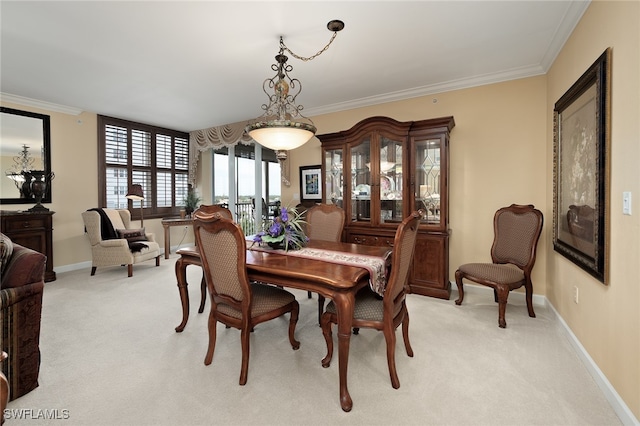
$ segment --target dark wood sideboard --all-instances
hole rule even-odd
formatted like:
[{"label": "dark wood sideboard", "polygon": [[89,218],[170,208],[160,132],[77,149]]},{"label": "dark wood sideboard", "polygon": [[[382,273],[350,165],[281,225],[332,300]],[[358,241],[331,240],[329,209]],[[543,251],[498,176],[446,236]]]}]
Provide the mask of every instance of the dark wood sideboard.
[{"label": "dark wood sideboard", "polygon": [[0,211],[1,222],[0,227],[1,232],[6,235],[15,243],[37,251],[47,256],[45,275],[45,282],[55,281],[56,275],[53,269],[52,222],[53,211],[32,212],[26,211]]}]

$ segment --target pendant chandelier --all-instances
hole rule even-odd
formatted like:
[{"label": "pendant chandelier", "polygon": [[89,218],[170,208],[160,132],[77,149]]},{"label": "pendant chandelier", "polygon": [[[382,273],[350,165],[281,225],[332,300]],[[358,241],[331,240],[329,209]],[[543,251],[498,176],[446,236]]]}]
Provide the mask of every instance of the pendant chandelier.
[{"label": "pendant chandelier", "polygon": [[294,53],[285,45],[282,37],[280,37],[279,53],[275,56],[276,62],[270,67],[276,72],[275,76],[266,79],[263,83],[263,89],[269,100],[268,104],[262,104],[264,114],[246,126],[245,130],[249,136],[261,145],[277,152],[279,156],[286,158],[285,151],[295,149],[307,142],[314,136],[317,129],[311,120],[302,114],[303,106],[296,104],[296,98],[302,92],[301,83],[297,78],[292,79],[289,75],[293,67],[287,63],[288,58],[285,54],[285,50],[297,59],[304,61],[310,61],[327,50],[335,38],[338,32],[344,28],[344,22],[337,20],[333,20],[328,23],[327,28],[334,33],[327,45],[321,50],[311,57],[302,57]]}]

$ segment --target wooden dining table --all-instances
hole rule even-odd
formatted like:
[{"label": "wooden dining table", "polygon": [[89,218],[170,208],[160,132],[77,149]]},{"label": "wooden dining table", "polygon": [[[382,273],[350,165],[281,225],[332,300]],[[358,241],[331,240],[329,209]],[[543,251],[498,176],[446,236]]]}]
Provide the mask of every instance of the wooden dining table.
[{"label": "wooden dining table", "polygon": [[[303,257],[291,256],[282,251],[262,251],[247,249],[246,263],[249,279],[281,286],[314,292],[332,300],[336,307],[338,319],[338,350],[340,403],[343,410],[348,412],[352,409],[353,403],[347,387],[347,376],[349,352],[355,297],[356,292],[369,284],[369,271],[364,267],[348,265]],[[181,256],[176,262],[175,269],[183,312],[182,322],[175,330],[181,332],[186,325],[189,313],[189,299],[186,276],[186,266],[191,265],[200,265],[200,255],[197,247],[189,247],[176,252]],[[317,241],[310,241],[308,247],[352,254],[381,257],[390,260],[389,252],[392,248],[344,243]],[[202,298],[199,311],[202,312],[204,305]]]}]

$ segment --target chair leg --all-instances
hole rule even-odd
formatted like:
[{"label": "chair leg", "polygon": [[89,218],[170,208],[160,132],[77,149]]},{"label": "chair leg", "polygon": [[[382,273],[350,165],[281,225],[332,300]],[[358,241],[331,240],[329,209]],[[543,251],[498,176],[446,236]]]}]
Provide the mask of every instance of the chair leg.
[{"label": "chair leg", "polygon": [[201,280],[201,298],[200,305],[198,311],[198,313],[202,313],[204,310],[205,303],[206,299],[206,281],[204,275],[203,276]]},{"label": "chair leg", "polygon": [[211,364],[215,348],[216,340],[216,333],[217,321],[215,318],[213,311],[209,314],[208,325],[209,339],[208,348],[204,363],[206,366]]},{"label": "chair leg", "polygon": [[93,266],[91,270],[91,271],[90,275],[93,276],[94,276],[96,271],[97,267]]},{"label": "chair leg", "polygon": [[156,262],[155,261],[156,265],[156,266],[160,266],[160,255],[159,255],[155,258]]},{"label": "chair leg", "polygon": [[321,363],[324,368],[329,367],[332,359],[333,349],[333,344],[331,326],[331,313],[323,313],[321,320],[321,325],[327,348],[327,352],[326,356],[322,359]]},{"label": "chair leg", "polygon": [[324,309],[325,297],[319,294],[318,295],[318,320],[319,326],[321,323],[321,318],[323,314]]},{"label": "chair leg", "polygon": [[537,317],[536,316],[533,308],[532,297],[533,292],[532,287],[531,281],[527,281],[525,285],[526,295],[526,300],[528,311],[529,316],[533,318]]},{"label": "chair leg", "polygon": [[311,299],[312,297],[312,292],[310,291],[308,291],[308,298]]},{"label": "chair leg", "polygon": [[395,330],[391,324],[383,326],[383,333],[385,337],[386,345],[388,368],[393,389],[398,389],[400,386],[399,380],[397,374],[395,362],[395,351],[396,339]]},{"label": "chair leg", "polygon": [[455,278],[458,290],[459,296],[457,300],[455,301],[456,305],[461,305],[462,302],[464,298],[463,281],[462,273],[460,270],[456,270],[455,274]]},{"label": "chair leg", "polygon": [[128,277],[132,277],[133,273],[133,264],[129,264],[127,265],[128,269]]},{"label": "chair leg", "polygon": [[509,287],[500,287],[495,288],[495,292],[498,300],[499,308],[499,315],[498,322],[500,328],[506,328],[505,314],[506,310],[507,301],[509,293]]},{"label": "chair leg", "polygon": [[296,301],[290,313],[289,332],[289,339],[293,349],[296,350],[300,348],[300,342],[295,339],[295,330],[298,319],[299,313],[299,305],[297,301]]},{"label": "chair leg", "polygon": [[242,360],[241,367],[241,371],[239,383],[241,385],[245,385],[247,381],[249,360],[250,352],[250,328],[248,322],[242,325],[241,332]]},{"label": "chair leg", "polygon": [[413,357],[414,355],[409,339],[409,332],[408,334],[409,326],[409,316],[408,312],[405,307],[403,307],[404,313],[402,324],[402,330],[405,347],[408,357]]}]

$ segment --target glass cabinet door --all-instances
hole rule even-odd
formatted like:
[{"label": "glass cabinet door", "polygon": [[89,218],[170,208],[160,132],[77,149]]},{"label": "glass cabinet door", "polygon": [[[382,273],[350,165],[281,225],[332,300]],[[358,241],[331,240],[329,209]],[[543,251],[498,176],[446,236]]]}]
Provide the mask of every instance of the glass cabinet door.
[{"label": "glass cabinet door", "polygon": [[403,147],[401,142],[392,140],[385,137],[380,137],[379,173],[380,179],[379,185],[380,207],[380,223],[391,222],[399,223],[403,220],[402,165],[403,153],[402,151]]},{"label": "glass cabinet door", "polygon": [[334,149],[325,151],[325,180],[325,194],[326,194],[324,202],[328,204],[330,203],[335,204],[344,209],[343,200],[343,193],[344,189],[343,180],[343,149]]},{"label": "glass cabinet door", "polygon": [[415,184],[415,203],[416,209],[421,209],[426,212],[422,219],[422,223],[427,224],[441,224],[440,208],[441,186],[441,169],[440,165],[441,157],[441,139],[429,139],[427,140],[416,141]]},{"label": "glass cabinet door", "polygon": [[351,170],[351,220],[355,222],[371,222],[371,173],[370,168],[371,154],[370,150],[371,144],[371,140],[369,136],[359,144],[351,148],[350,160]]}]

